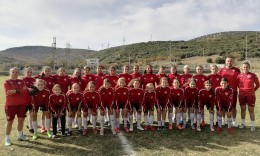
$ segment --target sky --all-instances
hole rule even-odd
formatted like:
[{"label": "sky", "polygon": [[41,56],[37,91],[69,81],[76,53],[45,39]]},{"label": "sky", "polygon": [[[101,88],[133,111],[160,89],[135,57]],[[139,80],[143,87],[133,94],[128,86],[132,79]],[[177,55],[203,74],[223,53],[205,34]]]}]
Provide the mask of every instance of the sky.
[{"label": "sky", "polygon": [[99,50],[103,48],[118,46],[124,44],[128,44],[151,41],[188,40],[204,35],[218,32],[229,31],[260,31],[260,0],[0,0],[0,50],[15,47],[33,45],[51,46],[54,37],[56,37],[57,43],[57,47],[64,48],[66,43],[70,43],[72,48]]}]

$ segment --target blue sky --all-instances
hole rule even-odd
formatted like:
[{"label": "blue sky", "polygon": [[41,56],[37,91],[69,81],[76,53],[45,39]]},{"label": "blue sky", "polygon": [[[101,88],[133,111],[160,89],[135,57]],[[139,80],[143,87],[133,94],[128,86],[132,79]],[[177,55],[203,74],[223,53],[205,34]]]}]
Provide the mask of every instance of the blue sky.
[{"label": "blue sky", "polygon": [[64,49],[66,42],[70,42],[73,48],[90,48],[96,50],[107,48],[108,44],[111,46],[123,45],[123,36],[125,36],[126,44],[149,41],[152,35],[152,40],[188,40],[199,36],[217,32],[228,31],[260,31],[260,1],[258,0],[9,0],[0,0],[0,51],[12,47],[31,45],[37,45],[50,46],[52,42],[52,37],[57,37],[57,46]]}]

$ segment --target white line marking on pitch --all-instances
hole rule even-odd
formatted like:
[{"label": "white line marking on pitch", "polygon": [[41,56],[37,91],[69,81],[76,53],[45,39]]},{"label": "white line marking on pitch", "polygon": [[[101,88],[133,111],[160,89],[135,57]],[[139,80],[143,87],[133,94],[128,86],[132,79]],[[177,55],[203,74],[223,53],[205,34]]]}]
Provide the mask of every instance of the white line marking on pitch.
[{"label": "white line marking on pitch", "polygon": [[121,131],[119,134],[118,132],[118,136],[122,144],[122,146],[127,155],[135,156],[136,154],[133,149],[133,148],[130,143],[122,133]]}]

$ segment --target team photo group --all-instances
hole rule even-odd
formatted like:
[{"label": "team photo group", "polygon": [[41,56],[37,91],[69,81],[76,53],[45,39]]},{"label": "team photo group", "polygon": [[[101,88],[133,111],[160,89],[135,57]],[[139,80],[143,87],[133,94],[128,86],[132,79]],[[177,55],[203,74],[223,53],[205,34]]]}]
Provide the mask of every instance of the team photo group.
[{"label": "team photo group", "polygon": [[[90,67],[85,66],[83,69],[76,67],[72,75],[67,75],[65,68],[61,67],[56,71],[52,71],[51,67],[47,66],[42,67],[41,73],[36,75],[31,67],[25,67],[22,72],[16,67],[10,68],[10,78],[4,82],[5,98],[6,129],[5,134],[5,145],[10,147],[11,143],[10,135],[15,117],[17,115],[17,140],[22,141],[30,140],[23,134],[23,128],[25,124],[32,134],[32,140],[38,140],[38,133],[44,133],[50,138],[57,138],[59,130],[62,136],[80,135],[85,136],[98,134],[102,136],[110,132],[103,130],[107,127],[111,128],[111,133],[115,135],[121,131],[128,133],[136,130],[143,131],[184,130],[187,128],[198,131],[203,131],[202,127],[206,127],[206,121],[209,125],[210,131],[220,133],[222,132],[222,126],[227,123],[227,133],[233,134],[233,127],[244,128],[247,109],[248,110],[251,122],[251,131],[255,131],[255,117],[254,110],[256,99],[255,92],[260,86],[258,76],[250,71],[250,65],[249,61],[245,61],[240,65],[240,68],[234,67],[234,58],[227,55],[224,67],[220,68],[216,65],[211,65],[210,68],[211,73],[206,75],[203,71],[203,66],[199,65],[195,67],[195,74],[190,74],[190,65],[185,65],[182,71],[177,71],[177,66],[170,66],[170,73],[166,73],[166,67],[160,66],[158,73],[154,73],[152,65],[146,65],[141,73],[138,65],[122,67],[122,72],[117,70],[114,66],[109,67],[106,74],[101,65],[97,66],[93,73]],[[241,111],[241,123],[236,123],[237,114],[237,110]],[[77,135],[73,129],[74,126],[79,134]],[[209,120],[204,118],[209,116]]]}]

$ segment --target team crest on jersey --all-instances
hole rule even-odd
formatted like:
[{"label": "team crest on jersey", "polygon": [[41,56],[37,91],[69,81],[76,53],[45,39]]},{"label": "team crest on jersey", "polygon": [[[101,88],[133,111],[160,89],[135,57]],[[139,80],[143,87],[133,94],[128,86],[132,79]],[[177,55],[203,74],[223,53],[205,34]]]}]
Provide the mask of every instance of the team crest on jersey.
[{"label": "team crest on jersey", "polygon": [[219,81],[219,78],[215,79],[218,81]]},{"label": "team crest on jersey", "polygon": [[213,95],[209,95],[210,99],[212,96]]},{"label": "team crest on jersey", "polygon": [[62,99],[59,99],[59,102],[62,102]]},{"label": "team crest on jersey", "polygon": [[21,84],[21,82],[18,82],[18,84]]},{"label": "team crest on jersey", "polygon": [[76,99],[77,100],[79,100],[78,96]]},{"label": "team crest on jersey", "polygon": [[140,95],[140,93],[137,94]]},{"label": "team crest on jersey", "polygon": [[228,94],[228,92],[225,92],[226,97]]},{"label": "team crest on jersey", "polygon": [[64,80],[65,81],[67,81],[66,77]]},{"label": "team crest on jersey", "polygon": [[252,78],[251,75],[247,75],[247,78]]},{"label": "team crest on jersey", "polygon": [[153,77],[151,77],[151,80],[153,80]]},{"label": "team crest on jersey", "polygon": [[180,96],[180,93],[178,93],[177,96]]},{"label": "team crest on jersey", "polygon": [[150,97],[153,98],[153,96]]},{"label": "team crest on jersey", "polygon": [[90,76],[89,79],[92,79]]},{"label": "team crest on jersey", "polygon": [[203,81],[206,79],[202,78],[202,82]]},{"label": "team crest on jersey", "polygon": [[234,72],[235,72],[235,70],[231,70]]},{"label": "team crest on jersey", "polygon": [[42,97],[45,97],[45,95],[42,95]]},{"label": "team crest on jersey", "polygon": [[167,94],[167,91],[165,91],[165,94]]},{"label": "team crest on jersey", "polygon": [[109,92],[109,95],[111,95],[111,92]]},{"label": "team crest on jersey", "polygon": [[95,96],[92,96],[92,99],[95,99]]},{"label": "team crest on jersey", "polygon": [[49,85],[51,85],[51,82],[49,82]]},{"label": "team crest on jersey", "polygon": [[125,95],[126,95],[126,92],[122,93]]}]

